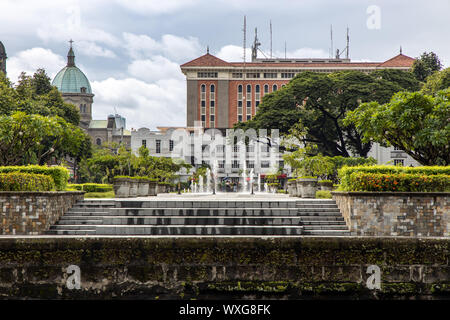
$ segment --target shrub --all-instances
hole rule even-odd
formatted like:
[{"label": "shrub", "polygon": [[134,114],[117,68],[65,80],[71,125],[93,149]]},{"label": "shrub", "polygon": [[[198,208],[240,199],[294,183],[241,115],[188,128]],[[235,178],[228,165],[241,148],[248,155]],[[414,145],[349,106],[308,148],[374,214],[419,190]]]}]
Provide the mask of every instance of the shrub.
[{"label": "shrub", "polygon": [[113,186],[108,184],[84,183],[86,184],[70,184],[66,187],[72,189],[73,189],[81,191],[81,190],[87,192],[87,193],[96,192],[104,192],[113,191]]},{"label": "shrub", "polygon": [[331,199],[332,197],[331,193],[330,191],[318,190],[320,191],[316,191],[316,198],[321,199]]},{"label": "shrub", "polygon": [[96,192],[86,193],[84,196],[84,198],[115,198],[115,195],[113,191],[110,191],[106,192]]},{"label": "shrub", "polygon": [[55,189],[55,184],[52,177],[47,175],[39,174],[35,174],[16,172],[9,173],[0,173],[0,190],[3,191],[50,191]]},{"label": "shrub", "polygon": [[27,166],[0,166],[0,173],[20,172],[24,173],[37,174],[41,174],[49,176],[53,179],[57,191],[66,190],[67,182],[69,178],[69,170],[61,166],[48,167],[48,166],[29,165]]},{"label": "shrub", "polygon": [[401,173],[376,173],[354,172],[350,174],[350,175],[346,183],[346,185],[341,187],[345,191],[375,191],[426,192],[443,192],[450,191],[450,175],[440,174],[433,175]]},{"label": "shrub", "polygon": [[339,176],[341,184],[341,189],[347,190],[351,187],[349,186],[351,173],[358,172],[365,173],[394,174],[398,174],[402,173],[407,174],[411,174],[428,175],[426,176],[442,174],[446,175],[450,175],[450,166],[431,166],[409,167],[394,166],[384,165],[378,165],[376,166],[366,166],[344,167],[339,170]]}]

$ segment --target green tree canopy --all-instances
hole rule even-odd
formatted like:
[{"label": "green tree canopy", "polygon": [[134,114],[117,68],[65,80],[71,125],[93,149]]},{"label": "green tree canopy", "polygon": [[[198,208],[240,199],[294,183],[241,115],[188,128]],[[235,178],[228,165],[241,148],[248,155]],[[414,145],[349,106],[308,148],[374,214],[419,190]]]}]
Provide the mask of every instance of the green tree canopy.
[{"label": "green tree canopy", "polygon": [[442,64],[440,60],[437,55],[433,52],[424,52],[421,56],[414,61],[412,69],[412,72],[419,81],[425,81],[427,77],[433,74],[433,73],[442,69]]},{"label": "green tree canopy", "polygon": [[444,70],[436,72],[428,77],[426,82],[422,88],[422,93],[429,94],[434,94],[439,91],[445,89],[450,88],[450,68],[449,68],[444,69]]},{"label": "green tree canopy", "polygon": [[341,155],[347,157],[351,154],[366,157],[371,147],[371,141],[363,142],[360,134],[351,123],[346,125],[342,122],[347,112],[356,109],[361,102],[376,101],[382,103],[388,102],[393,94],[401,90],[415,90],[419,89],[419,83],[410,72],[395,70],[382,70],[367,74],[357,71],[338,72],[326,74],[310,72],[303,72],[299,74],[284,88],[264,97],[256,115],[252,120],[236,124],[235,128],[274,129],[279,129],[281,135],[286,135],[299,120],[308,131],[303,141],[317,144],[319,152],[324,155],[333,156]]},{"label": "green tree canopy", "polygon": [[450,148],[449,144],[450,138],[450,89],[440,91],[434,96],[426,95],[420,92],[400,92],[394,95],[389,103],[381,104],[375,102],[363,103],[355,110],[349,113],[344,122],[354,124],[366,142],[371,141],[379,143],[384,146],[393,146],[402,149],[415,160],[424,165],[450,165]]}]

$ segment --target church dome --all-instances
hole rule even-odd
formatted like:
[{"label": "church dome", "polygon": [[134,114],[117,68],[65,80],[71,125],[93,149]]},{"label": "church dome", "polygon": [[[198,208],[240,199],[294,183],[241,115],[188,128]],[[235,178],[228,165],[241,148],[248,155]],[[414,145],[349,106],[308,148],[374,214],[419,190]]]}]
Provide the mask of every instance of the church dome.
[{"label": "church dome", "polygon": [[4,46],[2,42],[0,40],[0,57],[6,56],[6,51]]},{"label": "church dome", "polygon": [[68,55],[68,61],[67,66],[60,70],[53,80],[52,85],[56,86],[60,92],[65,93],[85,93],[92,94],[91,87],[89,81],[83,72],[79,68],[75,66],[75,55],[71,46]]}]

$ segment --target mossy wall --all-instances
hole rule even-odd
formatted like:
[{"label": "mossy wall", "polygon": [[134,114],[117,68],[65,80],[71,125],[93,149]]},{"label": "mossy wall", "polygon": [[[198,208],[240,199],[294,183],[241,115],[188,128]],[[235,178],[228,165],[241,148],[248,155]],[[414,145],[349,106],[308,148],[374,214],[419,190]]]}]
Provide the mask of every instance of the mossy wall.
[{"label": "mossy wall", "polygon": [[[309,299],[335,297],[358,299],[450,298],[450,268],[449,263],[450,239],[376,238],[322,238],[305,237],[268,239],[254,238],[128,238],[44,238],[0,239],[0,298],[97,299],[136,298],[153,299],[286,298],[295,299]],[[368,290],[366,283],[369,276],[366,272],[369,265],[378,265],[381,270],[381,290]],[[68,289],[66,283],[68,275],[65,271],[69,265],[78,265],[81,271],[81,289]]]}]

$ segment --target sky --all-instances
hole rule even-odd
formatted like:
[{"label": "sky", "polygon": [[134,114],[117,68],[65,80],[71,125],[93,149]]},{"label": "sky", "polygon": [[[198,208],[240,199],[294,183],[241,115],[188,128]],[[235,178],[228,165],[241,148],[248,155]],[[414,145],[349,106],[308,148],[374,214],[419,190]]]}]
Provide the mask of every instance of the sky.
[{"label": "sky", "polygon": [[[127,119],[127,127],[136,129],[142,127],[154,129],[158,126],[186,126],[186,82],[179,65],[205,54],[208,46],[211,54],[227,61],[243,61],[243,18],[245,14],[247,23],[247,48],[251,45],[256,27],[262,50],[268,56],[270,51],[270,20],[273,29],[272,44],[273,57],[286,57],[305,58],[330,57],[330,28],[332,24],[334,49],[345,49],[346,27],[350,35],[350,57],[352,61],[384,61],[398,54],[401,46],[404,54],[413,57],[418,57],[424,52],[434,51],[446,67],[450,66],[449,20],[450,0],[369,0],[197,0],[0,0],[0,39],[6,47],[8,76],[14,83],[22,71],[31,74],[43,67],[51,78],[66,65],[69,40],[73,39],[77,65],[89,78],[94,95],[93,119],[106,119],[108,114],[119,113]],[[250,57],[250,48],[245,56]]]}]

